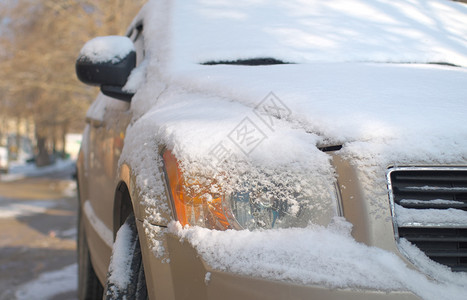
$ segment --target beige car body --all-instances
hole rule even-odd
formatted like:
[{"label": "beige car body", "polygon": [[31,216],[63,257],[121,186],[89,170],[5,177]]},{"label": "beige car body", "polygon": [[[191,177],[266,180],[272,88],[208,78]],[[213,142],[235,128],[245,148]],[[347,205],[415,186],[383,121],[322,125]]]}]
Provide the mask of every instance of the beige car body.
[{"label": "beige car body", "polygon": [[[256,278],[214,269],[204,261],[193,246],[173,234],[151,235],[145,230],[144,222],[148,219],[141,195],[137,185],[134,166],[126,164],[119,165],[119,160],[122,153],[126,131],[133,117],[130,102],[120,102],[105,108],[103,116],[95,117],[91,115],[87,117],[85,131],[77,165],[81,216],[89,249],[92,265],[101,283],[105,284],[114,242],[116,234],[129,212],[133,211],[136,217],[149,298],[162,300],[199,299],[236,299],[420,299],[410,291],[385,291],[358,289],[332,289],[316,285],[301,285],[288,282]],[[382,195],[379,201],[387,204],[387,208],[378,216],[372,215],[371,200],[360,183],[361,172],[352,161],[341,156],[335,148],[322,149],[332,157],[332,164],[337,176],[337,183],[341,213],[343,217],[353,225],[352,235],[357,242],[383,249],[396,254],[412,268],[417,269],[399,252],[392,221],[391,204],[389,194]],[[165,257],[156,257],[150,249],[156,237],[166,250]],[[162,218],[165,222],[151,224],[151,226],[166,228],[170,220],[176,220],[176,214],[172,210]],[[157,199],[172,207],[170,192],[166,187],[166,192],[163,199]],[[101,94],[97,101],[117,101]],[[205,276],[208,271],[211,275],[209,282],[205,282]],[[160,170],[161,180],[165,183],[164,170]],[[387,190],[385,178],[384,183],[377,188]],[[137,54],[143,51],[136,41]],[[457,166],[465,166],[465,162],[460,159]],[[162,155],[164,145],[160,145],[159,154]]]},{"label": "beige car body", "polygon": [[[130,106],[126,104],[119,109],[106,112],[105,120],[120,120],[109,123],[91,119],[87,119],[90,128],[88,133],[92,140],[91,145],[84,145],[78,161],[79,184],[81,199],[89,199],[92,207],[92,213],[85,209],[84,218],[85,228],[93,266],[101,282],[105,284],[112,248],[109,238],[114,238],[123,220],[119,219],[123,198],[130,197],[135,214],[142,247],[146,278],[150,299],[306,299],[314,298],[325,299],[420,299],[412,293],[400,291],[390,292],[366,290],[330,289],[318,286],[307,286],[256,278],[214,270],[200,258],[195,249],[186,242],[180,242],[179,238],[170,234],[162,236],[160,242],[165,245],[171,263],[164,263],[162,258],[158,258],[149,250],[153,238],[145,234],[143,223],[146,218],[144,207],[142,207],[131,166],[127,165],[118,168],[119,155],[121,151],[123,135],[131,117]],[[365,197],[357,179],[357,172],[351,164],[336,153],[332,153],[334,166],[338,175],[338,185],[347,187],[340,190],[343,216],[354,225],[352,235],[357,241],[393,252],[405,259],[398,251],[392,226],[382,218],[376,219],[370,214],[370,202]],[[105,238],[98,228],[104,226],[110,230]],[[209,283],[205,285],[205,275],[208,271],[212,274]],[[386,218],[392,217],[388,200]],[[168,190],[164,201],[170,201]],[[168,224],[153,224],[164,228]],[[170,221],[175,216],[171,215],[165,218]]]}]

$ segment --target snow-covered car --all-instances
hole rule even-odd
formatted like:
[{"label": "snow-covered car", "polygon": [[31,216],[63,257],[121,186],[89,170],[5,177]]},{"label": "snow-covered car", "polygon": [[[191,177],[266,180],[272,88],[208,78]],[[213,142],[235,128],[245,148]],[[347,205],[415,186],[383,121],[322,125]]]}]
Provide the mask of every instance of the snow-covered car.
[{"label": "snow-covered car", "polygon": [[99,85],[102,92],[89,109],[78,162],[79,202],[79,299],[91,298],[150,299],[463,299],[467,294],[467,4],[445,0],[243,1],[172,1],[150,0],[131,24],[127,36],[96,37],[84,45],[76,63],[77,75],[84,83]]}]

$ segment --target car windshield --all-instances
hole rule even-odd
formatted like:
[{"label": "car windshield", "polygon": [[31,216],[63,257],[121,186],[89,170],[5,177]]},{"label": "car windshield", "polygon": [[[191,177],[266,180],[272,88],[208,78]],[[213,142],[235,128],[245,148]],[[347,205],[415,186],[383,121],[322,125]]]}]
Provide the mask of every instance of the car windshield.
[{"label": "car windshield", "polygon": [[172,24],[175,32],[173,44],[176,58],[185,62],[206,64],[244,62],[261,59],[263,64],[280,63],[343,62],[437,63],[445,63],[467,67],[467,62],[464,54],[467,47],[467,21],[465,17],[467,5],[450,1],[428,0],[421,1],[385,0],[372,0],[312,1],[295,0],[266,2],[254,0],[230,1],[200,1],[187,2],[179,1],[174,4]]}]

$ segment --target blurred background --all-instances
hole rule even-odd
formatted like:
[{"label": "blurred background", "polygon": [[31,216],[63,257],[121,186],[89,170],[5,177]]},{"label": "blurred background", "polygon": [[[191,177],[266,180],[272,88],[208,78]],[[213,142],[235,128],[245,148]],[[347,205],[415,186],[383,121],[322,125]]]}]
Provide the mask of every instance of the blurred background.
[{"label": "blurred background", "polygon": [[86,41],[96,36],[109,35],[124,35],[128,26],[145,1],[141,0],[12,0],[0,0],[0,147],[7,147],[9,161],[29,159],[36,157],[38,166],[47,165],[52,154],[64,156],[76,152],[72,144],[77,142],[77,137],[68,135],[82,132],[86,109],[96,96],[98,89],[86,86],[77,80],[74,71],[74,63],[80,49]]},{"label": "blurred background", "polygon": [[98,88],[86,86],[78,81],[75,75],[75,61],[81,48],[85,42],[97,36],[112,35],[124,35],[128,26],[147,0],[0,0],[0,299],[76,299],[77,274],[76,255],[76,232],[77,211],[76,184],[73,178],[75,161],[79,150],[86,111],[98,93]]}]

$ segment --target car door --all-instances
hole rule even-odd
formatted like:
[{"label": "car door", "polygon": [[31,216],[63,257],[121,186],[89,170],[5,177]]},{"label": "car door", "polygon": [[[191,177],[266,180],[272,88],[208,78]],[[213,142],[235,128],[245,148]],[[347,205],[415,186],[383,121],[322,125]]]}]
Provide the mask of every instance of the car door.
[{"label": "car door", "polygon": [[[116,188],[118,184],[117,175],[118,163],[123,147],[126,129],[132,117],[130,102],[121,101],[104,95],[100,93],[87,114],[85,132],[83,137],[84,169],[80,177],[80,192],[83,209],[87,221],[85,225],[89,248],[94,269],[100,278],[105,278],[109,263],[114,239],[113,225],[114,201]],[[142,50],[142,26],[137,26],[131,33],[131,37],[137,48],[137,63],[141,62]]]}]

